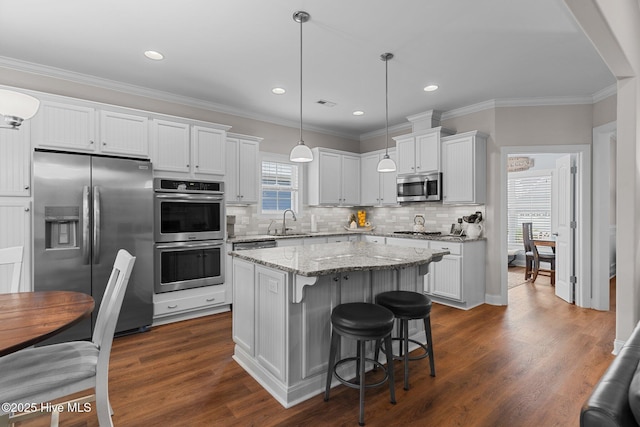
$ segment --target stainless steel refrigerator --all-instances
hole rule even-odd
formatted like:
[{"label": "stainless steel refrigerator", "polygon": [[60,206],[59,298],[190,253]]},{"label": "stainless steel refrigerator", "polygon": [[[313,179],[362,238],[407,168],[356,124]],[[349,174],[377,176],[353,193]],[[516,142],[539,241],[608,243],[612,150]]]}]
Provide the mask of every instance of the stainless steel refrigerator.
[{"label": "stainless steel refrigerator", "polygon": [[84,320],[48,343],[90,338],[104,291],[118,250],[122,248],[130,252],[136,259],[117,325],[116,333],[144,330],[153,322],[153,208],[152,165],[149,161],[35,150],[34,155],[34,285],[35,291],[52,290],[69,290],[83,292],[92,295],[96,303],[92,318]]}]

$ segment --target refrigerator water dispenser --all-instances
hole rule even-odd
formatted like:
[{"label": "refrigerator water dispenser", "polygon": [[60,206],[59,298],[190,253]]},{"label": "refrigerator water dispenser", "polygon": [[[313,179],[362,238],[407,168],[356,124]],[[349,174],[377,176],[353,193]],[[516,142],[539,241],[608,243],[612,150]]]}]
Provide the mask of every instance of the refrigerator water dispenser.
[{"label": "refrigerator water dispenser", "polygon": [[45,249],[67,249],[71,248],[78,249],[77,236],[79,224],[79,212],[80,210],[78,206],[45,206]]}]

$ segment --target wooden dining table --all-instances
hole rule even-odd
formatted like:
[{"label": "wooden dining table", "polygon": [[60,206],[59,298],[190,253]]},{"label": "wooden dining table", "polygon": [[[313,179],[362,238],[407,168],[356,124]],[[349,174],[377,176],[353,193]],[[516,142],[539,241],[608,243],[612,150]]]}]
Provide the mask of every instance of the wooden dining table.
[{"label": "wooden dining table", "polygon": [[534,239],[533,242],[536,246],[542,246],[551,247],[553,252],[555,253],[556,244],[556,240],[538,239]]},{"label": "wooden dining table", "polygon": [[0,357],[33,345],[69,328],[84,319],[90,316],[94,308],[95,302],[91,296],[80,292],[62,291],[40,291],[36,292],[28,292],[0,294]]}]

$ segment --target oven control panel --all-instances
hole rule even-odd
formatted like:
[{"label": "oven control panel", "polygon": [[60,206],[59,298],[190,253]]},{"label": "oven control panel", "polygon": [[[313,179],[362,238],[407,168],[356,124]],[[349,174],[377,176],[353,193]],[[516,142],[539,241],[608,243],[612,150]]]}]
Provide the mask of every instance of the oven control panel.
[{"label": "oven control panel", "polygon": [[161,192],[173,192],[196,193],[214,193],[218,194],[224,192],[224,183],[217,181],[192,181],[178,180],[159,178],[154,178],[154,190]]}]

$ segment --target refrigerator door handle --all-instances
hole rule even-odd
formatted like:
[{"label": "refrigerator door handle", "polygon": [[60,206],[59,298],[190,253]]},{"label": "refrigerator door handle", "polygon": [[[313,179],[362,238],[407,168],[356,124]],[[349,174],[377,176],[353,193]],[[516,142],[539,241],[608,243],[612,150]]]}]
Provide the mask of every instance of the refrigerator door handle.
[{"label": "refrigerator door handle", "polygon": [[89,264],[90,261],[89,256],[90,252],[89,250],[90,222],[90,214],[89,210],[90,202],[89,198],[90,196],[90,191],[89,186],[83,186],[82,199],[82,219],[83,223],[82,240],[82,254],[83,264]]},{"label": "refrigerator door handle", "polygon": [[101,215],[100,194],[98,186],[93,186],[93,197],[94,217],[93,226],[94,224],[93,233],[93,264],[99,264],[100,252],[100,237]]}]

